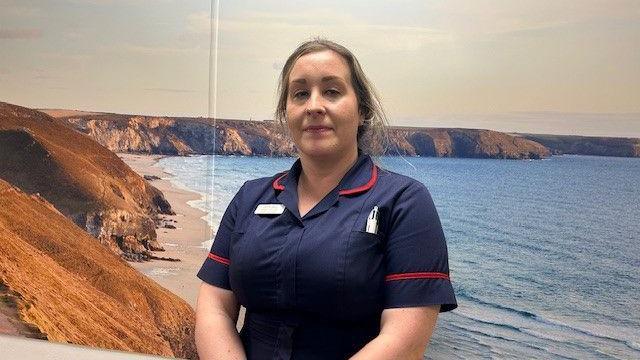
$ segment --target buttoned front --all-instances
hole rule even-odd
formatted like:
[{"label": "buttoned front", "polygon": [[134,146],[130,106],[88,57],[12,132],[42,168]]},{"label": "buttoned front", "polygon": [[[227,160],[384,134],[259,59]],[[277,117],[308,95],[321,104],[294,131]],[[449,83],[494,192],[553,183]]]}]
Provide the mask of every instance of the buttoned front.
[{"label": "buttoned front", "polygon": [[[249,358],[345,358],[355,353],[378,334],[381,311],[385,308],[442,304],[441,311],[447,311],[457,307],[450,281],[446,245],[435,207],[424,185],[407,177],[379,169],[368,156],[360,155],[356,163],[343,178],[340,184],[303,217],[298,214],[297,182],[300,171],[300,161],[296,162],[290,171],[275,176],[246,182],[233,199],[223,217],[210,253],[198,275],[205,282],[234,292],[239,302],[247,308],[247,315],[241,336]],[[280,214],[254,214],[258,204],[283,204],[286,209]],[[379,208],[378,233],[365,232],[367,218],[375,205]]]}]

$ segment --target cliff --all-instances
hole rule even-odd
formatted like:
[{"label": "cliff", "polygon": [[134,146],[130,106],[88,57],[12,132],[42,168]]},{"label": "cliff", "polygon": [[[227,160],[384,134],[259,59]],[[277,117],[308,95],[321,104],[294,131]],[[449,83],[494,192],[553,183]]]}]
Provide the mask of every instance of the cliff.
[{"label": "cliff", "polygon": [[[295,155],[295,147],[286,134],[282,126],[273,121],[218,120],[215,127],[212,120],[200,118],[182,118],[139,116],[134,115],[74,113],[48,110],[54,115],[58,115],[61,121],[88,135],[114,152],[126,152],[175,155],[202,154],[227,154],[281,156]],[[550,153],[544,146],[524,138],[490,130],[391,127],[388,136],[388,155],[490,158],[520,159],[549,157]]]},{"label": "cliff", "polygon": [[156,241],[155,220],[158,213],[172,213],[170,206],[161,193],[131,169],[113,153],[89,137],[82,134],[41,112],[0,102],[0,178],[29,194],[37,194],[52,204],[55,208],[116,253],[128,259],[139,260],[148,258],[151,250],[163,250]]},{"label": "cliff", "polygon": [[194,339],[194,312],[187,303],[138,272],[55,209],[53,205],[38,195],[29,195],[0,179],[0,326],[0,332],[103,348],[196,359]]},{"label": "cliff", "polygon": [[538,159],[550,156],[549,150],[536,142],[504,133],[490,130],[470,129],[409,128],[394,127],[389,130],[389,147],[388,154],[393,155],[398,154],[402,155],[436,157],[487,158],[512,159]]},{"label": "cliff", "polygon": [[[203,118],[157,117],[86,112],[71,110],[41,110],[93,138],[114,152],[126,152],[173,155],[208,154],[243,155],[291,156],[295,154],[295,147],[287,137],[285,129],[273,121],[217,120],[215,131],[212,120]],[[477,129],[390,127],[388,137],[388,155],[522,159],[529,158],[543,158],[555,154],[601,155],[606,156],[640,157],[638,147],[640,139],[554,135],[514,134]]]},{"label": "cliff", "polygon": [[76,111],[50,110],[40,110],[55,117],[62,122],[95,140],[113,152],[118,152],[175,155],[204,154],[222,154],[287,156],[296,153],[293,145],[284,134],[282,127],[273,122],[260,122],[236,120],[217,120],[215,129],[213,120],[202,118],[165,117],[96,113],[88,113]]},{"label": "cliff", "polygon": [[600,137],[574,136],[564,135],[519,134],[524,138],[540,143],[549,148],[553,154],[566,154],[589,155],[607,156],[628,157],[640,157],[640,139],[632,138]]}]

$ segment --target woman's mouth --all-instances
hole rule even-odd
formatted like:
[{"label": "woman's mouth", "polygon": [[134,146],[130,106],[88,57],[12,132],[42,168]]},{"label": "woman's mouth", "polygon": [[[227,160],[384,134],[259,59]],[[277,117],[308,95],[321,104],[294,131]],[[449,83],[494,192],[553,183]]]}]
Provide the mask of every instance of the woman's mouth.
[{"label": "woman's mouth", "polygon": [[333,130],[329,127],[323,126],[310,126],[306,128],[303,131],[315,134],[318,134],[330,131]]}]

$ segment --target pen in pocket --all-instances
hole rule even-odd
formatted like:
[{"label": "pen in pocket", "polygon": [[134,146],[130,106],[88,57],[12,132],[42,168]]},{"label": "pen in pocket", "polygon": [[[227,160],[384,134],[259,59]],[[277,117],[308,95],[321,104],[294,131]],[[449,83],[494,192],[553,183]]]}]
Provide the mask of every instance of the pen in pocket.
[{"label": "pen in pocket", "polygon": [[366,227],[365,232],[373,234],[377,234],[378,230],[378,224],[379,210],[378,206],[374,206],[374,207],[371,211],[367,219]]}]

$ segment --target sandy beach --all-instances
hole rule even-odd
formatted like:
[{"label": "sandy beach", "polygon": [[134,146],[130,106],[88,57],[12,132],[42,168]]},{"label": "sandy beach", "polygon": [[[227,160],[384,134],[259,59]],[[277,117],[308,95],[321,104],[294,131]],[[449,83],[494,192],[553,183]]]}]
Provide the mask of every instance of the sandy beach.
[{"label": "sandy beach", "polygon": [[161,214],[161,218],[166,220],[168,224],[175,225],[175,229],[161,227],[157,229],[158,241],[166,251],[154,253],[160,257],[179,258],[179,262],[156,260],[145,262],[128,262],[132,266],[164,287],[182,298],[195,308],[198,289],[201,281],[195,276],[207,255],[208,251],[201,246],[202,242],[210,239],[210,230],[207,223],[202,218],[206,213],[188,205],[188,201],[200,199],[200,194],[181,189],[173,185],[169,180],[173,175],[164,172],[156,163],[163,157],[158,155],[141,155],[121,153],[117,155],[134,170],[142,176],[147,175],[157,176],[161,180],[151,180],[150,184],[161,190],[177,215],[169,216]]}]

